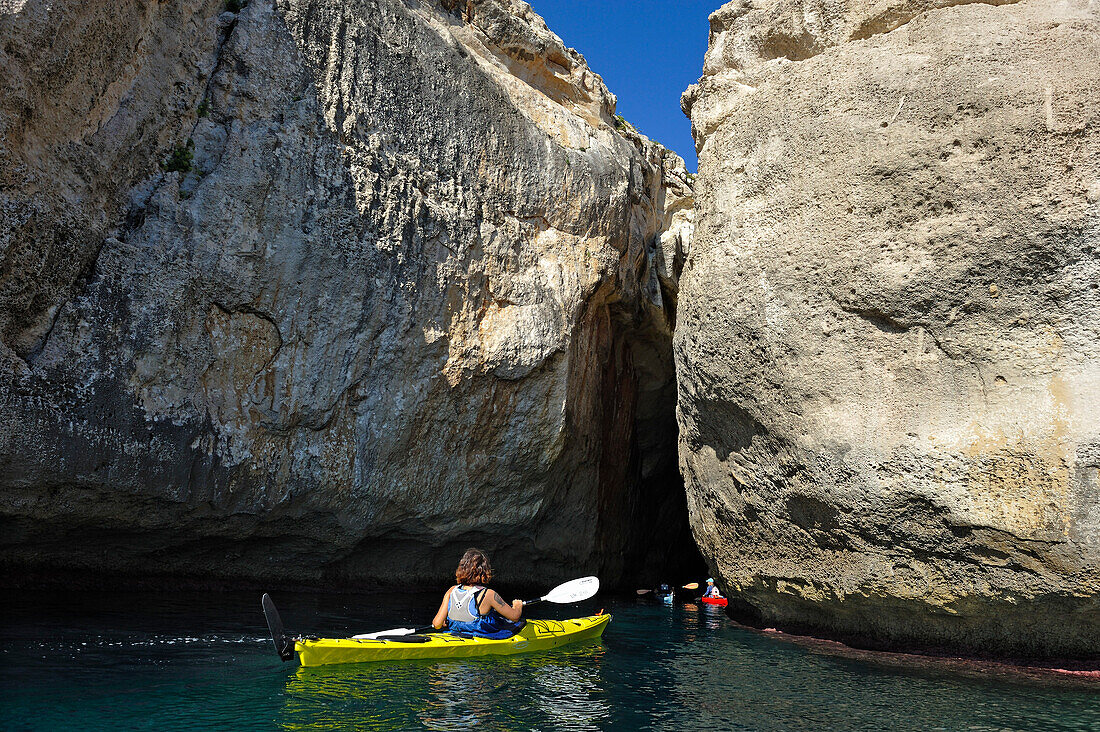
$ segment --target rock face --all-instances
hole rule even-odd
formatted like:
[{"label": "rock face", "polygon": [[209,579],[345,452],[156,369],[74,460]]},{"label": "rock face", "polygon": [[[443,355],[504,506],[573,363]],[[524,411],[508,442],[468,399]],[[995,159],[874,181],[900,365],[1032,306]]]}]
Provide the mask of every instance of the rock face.
[{"label": "rock face", "polygon": [[336,582],[439,579],[469,543],[497,551],[502,578],[544,581],[597,570],[609,581],[667,555],[687,526],[660,520],[659,511],[684,501],[677,474],[671,334],[677,275],[690,237],[692,192],[680,158],[615,122],[615,99],[575,51],[566,48],[526,3],[505,0],[406,2],[402,0],[252,0],[236,15],[220,0],[0,3],[0,361],[0,540],[8,566]]},{"label": "rock face", "polygon": [[876,641],[902,641],[1012,653],[1093,655],[1100,646],[1100,51],[1100,18],[1090,2],[775,2],[738,0],[713,13],[704,77],[683,97],[700,152],[696,235],[681,281],[675,352],[679,382],[680,457],[694,532],[705,555],[740,602],[768,622],[830,630]]}]

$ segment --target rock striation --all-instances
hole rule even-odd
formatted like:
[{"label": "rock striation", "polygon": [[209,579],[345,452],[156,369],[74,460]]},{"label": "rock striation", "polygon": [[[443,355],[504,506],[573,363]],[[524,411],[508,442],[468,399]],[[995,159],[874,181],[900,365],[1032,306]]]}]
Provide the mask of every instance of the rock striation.
[{"label": "rock striation", "polygon": [[221,0],[31,1],[0,4],[0,542],[7,567],[337,583],[439,579],[469,543],[504,553],[502,579],[548,581],[591,570],[614,582],[645,562],[667,559],[687,529],[659,512],[685,509],[677,471],[671,338],[678,275],[691,237],[693,192],[681,159],[615,120],[615,98],[578,53],[564,46],[527,4],[513,0],[251,0],[232,13]]},{"label": "rock striation", "polygon": [[696,233],[681,281],[674,356],[679,380],[680,459],[694,532],[704,553],[744,609],[766,620],[882,642],[903,642],[1006,653],[1088,655],[1100,649],[1100,90],[1100,22],[1094,2],[831,1],[735,0],[714,13],[703,78],[683,95],[700,155]]}]

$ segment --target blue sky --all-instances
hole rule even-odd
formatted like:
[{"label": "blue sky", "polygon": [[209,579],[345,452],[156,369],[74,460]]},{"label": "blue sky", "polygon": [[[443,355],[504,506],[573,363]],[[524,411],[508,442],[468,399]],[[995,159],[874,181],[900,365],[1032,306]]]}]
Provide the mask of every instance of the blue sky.
[{"label": "blue sky", "polygon": [[618,111],[642,133],[672,149],[684,158],[690,171],[696,171],[697,163],[689,122],[680,110],[679,99],[683,90],[700,76],[708,39],[708,15],[722,4],[723,0],[527,0],[564,42],[584,55],[590,67],[601,76],[618,99]]}]

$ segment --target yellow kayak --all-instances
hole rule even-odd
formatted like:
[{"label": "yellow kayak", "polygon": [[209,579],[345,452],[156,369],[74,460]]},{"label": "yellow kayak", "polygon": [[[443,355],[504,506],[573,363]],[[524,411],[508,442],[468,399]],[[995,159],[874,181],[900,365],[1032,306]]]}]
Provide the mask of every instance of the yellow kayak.
[{"label": "yellow kayak", "polygon": [[599,638],[612,617],[605,614],[560,621],[535,619],[527,621],[523,629],[513,637],[502,640],[479,638],[463,638],[447,633],[431,633],[427,635],[428,640],[420,642],[406,642],[390,639],[337,639],[295,640],[294,647],[304,668],[332,664],[418,659],[464,658],[495,655],[508,655],[548,650],[572,643]]}]

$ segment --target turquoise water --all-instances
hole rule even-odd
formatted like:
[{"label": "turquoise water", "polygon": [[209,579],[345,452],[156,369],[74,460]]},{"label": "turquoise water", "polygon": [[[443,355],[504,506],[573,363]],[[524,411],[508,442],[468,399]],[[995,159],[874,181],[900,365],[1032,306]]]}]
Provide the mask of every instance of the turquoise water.
[{"label": "turquoise water", "polygon": [[[671,608],[630,598],[601,598],[569,608],[540,606],[538,616],[564,618],[605,608],[615,616],[602,642],[537,655],[465,661],[404,662],[301,669],[278,661],[268,640],[257,594],[27,595],[8,593],[0,606],[0,727],[7,730],[153,729],[158,730],[461,730],[710,729],[733,730],[1100,730],[1100,684],[1093,688],[953,671],[934,664],[902,669],[868,658],[845,658],[737,627],[718,609],[678,603]],[[312,596],[272,593],[291,632],[344,635],[423,621],[437,607],[436,595]]]}]

